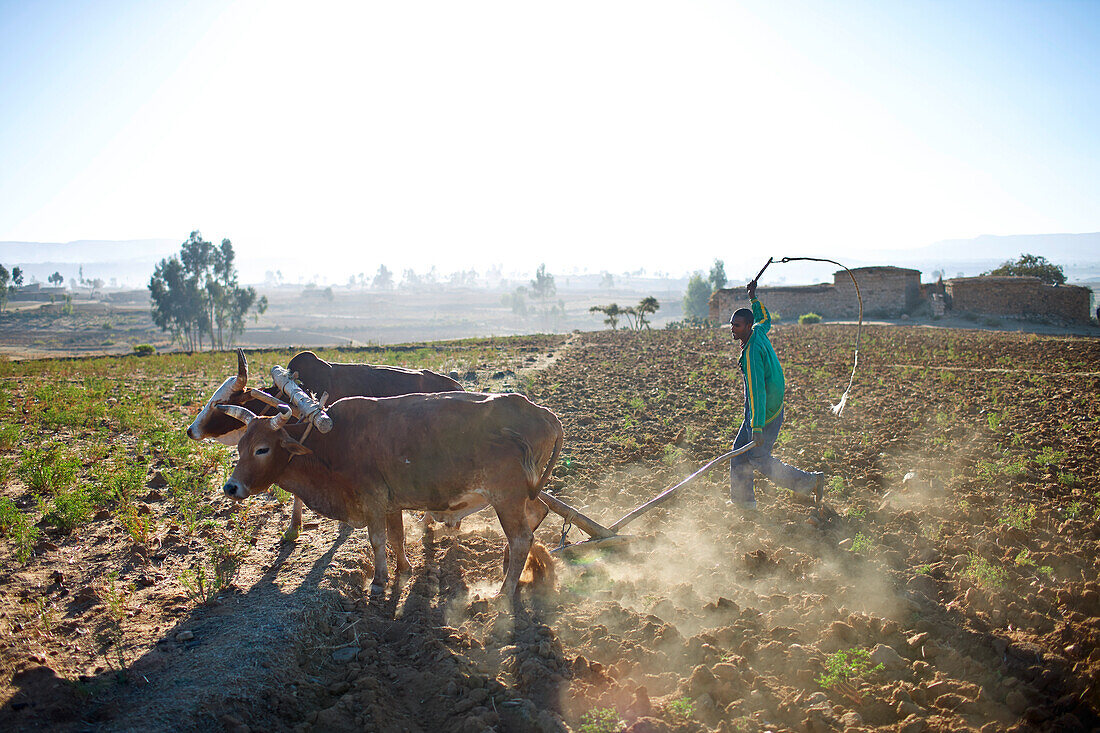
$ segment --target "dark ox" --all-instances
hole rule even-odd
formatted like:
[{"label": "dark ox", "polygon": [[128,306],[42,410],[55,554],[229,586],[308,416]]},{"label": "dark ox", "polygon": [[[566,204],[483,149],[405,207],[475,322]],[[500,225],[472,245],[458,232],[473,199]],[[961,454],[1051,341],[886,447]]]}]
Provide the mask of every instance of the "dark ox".
[{"label": "dark ox", "polygon": [[462,393],[418,394],[387,398],[346,398],[327,409],[335,427],[327,434],[312,433],[302,445],[303,424],[287,425],[289,410],[272,418],[259,418],[240,406],[218,406],[221,410],[247,424],[238,446],[239,460],[223,489],[228,496],[240,500],[267,489],[274,483],[295,494],[317,513],[359,527],[367,526],[375,560],[371,593],[382,592],[388,579],[386,559],[387,517],[410,508],[461,517],[491,504],[505,533],[505,572],[501,592],[510,598],[515,592],[533,543],[533,532],[549,511],[538,495],[548,480],[562,448],[563,429],[555,414],[517,394]]},{"label": "dark ox", "polygon": [[[329,402],[352,396],[387,397],[420,392],[426,393],[463,391],[463,387],[454,379],[429,370],[412,370],[399,367],[349,363],[331,363],[321,359],[309,350],[295,355],[288,364],[288,371],[298,374],[298,379],[304,389],[318,397],[327,391]],[[255,414],[262,414],[269,406],[251,397],[247,388],[248,366],[243,351],[238,349],[238,375],[227,379],[214,393],[186,431],[189,438],[196,440],[213,439],[229,446],[235,446],[245,430],[240,421],[214,408],[220,404],[243,406]],[[388,519],[397,555],[398,569],[404,571],[410,568],[403,549],[403,526],[401,514]],[[299,535],[302,519],[302,501],[296,497],[290,525],[282,537],[292,543]],[[279,389],[273,386],[262,390],[275,396]]]}]

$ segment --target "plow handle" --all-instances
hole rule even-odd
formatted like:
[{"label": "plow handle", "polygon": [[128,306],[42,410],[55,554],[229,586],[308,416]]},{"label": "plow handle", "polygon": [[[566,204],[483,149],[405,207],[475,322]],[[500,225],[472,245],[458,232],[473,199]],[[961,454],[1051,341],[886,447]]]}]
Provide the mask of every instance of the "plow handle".
[{"label": "plow handle", "polygon": [[709,470],[717,463],[748,452],[756,445],[753,441],[746,445],[728,452],[714,459],[694,473],[679,483],[667,489],[656,497],[636,508],[607,528],[613,532],[616,532],[626,525],[645,513],[670,499],[680,489]]}]

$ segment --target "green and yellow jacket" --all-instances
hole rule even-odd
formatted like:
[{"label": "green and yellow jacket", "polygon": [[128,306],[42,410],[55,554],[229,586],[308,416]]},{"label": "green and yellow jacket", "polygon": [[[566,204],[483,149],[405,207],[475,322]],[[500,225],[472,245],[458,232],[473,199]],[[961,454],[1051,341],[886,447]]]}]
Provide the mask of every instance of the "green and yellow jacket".
[{"label": "green and yellow jacket", "polygon": [[782,408],[785,391],[785,381],[781,365],[767,335],[771,325],[771,319],[766,309],[756,298],[751,303],[754,319],[752,331],[742,350],[739,360],[745,383],[747,417],[751,419],[752,433],[761,433],[765,425],[777,417]]}]

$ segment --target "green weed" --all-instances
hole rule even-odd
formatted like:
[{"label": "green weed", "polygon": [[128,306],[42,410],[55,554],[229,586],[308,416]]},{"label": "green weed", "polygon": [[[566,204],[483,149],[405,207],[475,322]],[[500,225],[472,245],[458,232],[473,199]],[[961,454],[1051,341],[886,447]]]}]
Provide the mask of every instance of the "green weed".
[{"label": "green weed", "polygon": [[593,709],[582,715],[580,731],[584,733],[617,733],[622,730],[625,725],[614,707]]},{"label": "green weed", "polygon": [[968,557],[968,565],[962,576],[976,585],[991,589],[998,589],[1004,586],[1007,576],[1004,570],[972,551]]},{"label": "green weed", "polygon": [[1058,479],[1059,483],[1069,488],[1074,488],[1080,486],[1082,482],[1075,474],[1069,473],[1063,473],[1061,471],[1058,475]]},{"label": "green weed", "polygon": [[25,562],[29,559],[40,534],[39,530],[30,520],[27,515],[19,510],[12,499],[8,497],[0,497],[0,534],[9,540],[17,559],[21,562]]},{"label": "green weed", "polygon": [[674,466],[684,461],[686,451],[674,445],[666,445],[663,450],[662,461],[666,466]]},{"label": "green weed", "polygon": [[141,514],[134,505],[130,505],[117,517],[135,545],[147,545],[155,534],[157,527],[155,517],[151,514]]},{"label": "green weed", "polygon": [[219,538],[213,538],[209,541],[207,557],[181,573],[179,579],[189,597],[200,604],[209,602],[219,593],[229,588],[235,579],[244,559],[247,555],[258,528],[249,518],[247,506],[238,511],[227,527],[230,536]]},{"label": "green weed", "polygon": [[851,552],[861,554],[872,549],[874,546],[874,542],[870,537],[860,532],[854,536],[851,548]]},{"label": "green weed", "polygon": [[202,502],[203,494],[207,488],[207,477],[187,469],[169,472],[165,477],[168,483],[169,492],[178,511],[185,533],[190,535],[194,533],[200,520],[210,513],[210,508]]},{"label": "green weed", "polygon": [[94,508],[94,502],[84,486],[74,486],[69,488],[60,489],[55,493],[50,507],[43,517],[44,521],[56,527],[67,534],[87,522]]},{"label": "green weed", "polygon": [[18,425],[0,424],[0,450],[9,450],[18,443],[21,434],[21,430]]},{"label": "green weed", "polygon": [[686,696],[668,702],[665,706],[665,710],[669,718],[676,724],[686,724],[694,717],[695,711],[696,703]]},{"label": "green weed", "polygon": [[1037,454],[1032,458],[1038,466],[1046,467],[1066,461],[1066,455],[1065,451],[1057,451],[1047,445]]},{"label": "green weed", "polygon": [[830,494],[837,495],[844,495],[847,491],[846,484],[842,476],[834,475],[829,478],[828,485],[828,490]]},{"label": "green weed", "polygon": [[1002,420],[1002,414],[1000,413],[992,412],[987,415],[987,423],[991,431],[997,432]]},{"label": "green weed", "polygon": [[828,655],[825,660],[826,671],[818,675],[815,680],[823,689],[830,689],[838,683],[867,676],[884,668],[883,664],[871,666],[870,651],[858,648],[852,648],[847,650],[840,650]]},{"label": "green weed", "polygon": [[65,455],[58,445],[46,447],[32,447],[22,450],[19,461],[19,470],[25,482],[35,493],[42,494],[54,493],[71,485],[75,480],[80,464],[75,457]]},{"label": "green weed", "polygon": [[1030,529],[1036,517],[1036,507],[1030,504],[1018,505],[1009,504],[1004,507],[1004,515],[997,521],[1001,524],[1006,524],[1015,528],[1026,531]]},{"label": "green weed", "polygon": [[126,615],[126,606],[133,591],[132,584],[119,585],[117,572],[113,571],[108,573],[99,589],[99,595],[106,610],[107,620],[96,636],[100,652],[107,661],[108,665],[119,672],[126,668],[125,650],[123,645],[124,635],[122,623]]}]

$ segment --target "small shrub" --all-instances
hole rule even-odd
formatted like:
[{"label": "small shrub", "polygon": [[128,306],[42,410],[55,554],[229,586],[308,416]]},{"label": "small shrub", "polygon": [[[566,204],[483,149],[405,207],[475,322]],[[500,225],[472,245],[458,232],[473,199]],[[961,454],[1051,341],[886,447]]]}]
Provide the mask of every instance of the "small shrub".
[{"label": "small shrub", "polygon": [[798,320],[799,324],[816,324],[822,322],[822,317],[818,314],[811,312],[800,316]]},{"label": "small shrub", "polygon": [[1001,524],[1005,524],[1025,531],[1030,530],[1032,524],[1036,516],[1036,507],[1030,504],[1020,505],[1014,505],[1010,504],[1005,506],[1004,511],[1004,515],[997,521]]},{"label": "small shrub", "polygon": [[142,514],[131,504],[118,518],[134,543],[138,545],[147,545],[156,532],[156,522],[152,514]]},{"label": "small shrub", "polygon": [[83,487],[75,486],[70,488],[59,490],[54,496],[51,507],[43,516],[43,520],[64,532],[69,533],[86,522],[91,515],[94,505],[88,493]]},{"label": "small shrub", "polygon": [[122,623],[126,615],[126,607],[133,592],[133,584],[118,585],[118,572],[112,571],[106,575],[105,580],[100,586],[98,594],[107,612],[107,620],[102,629],[97,633],[96,638],[101,653],[107,661],[108,665],[119,672],[127,667],[123,644],[124,634]]},{"label": "small shrub", "polygon": [[240,509],[227,528],[229,532],[229,538],[216,538],[210,540],[207,562],[200,561],[180,574],[179,579],[188,595],[198,603],[207,603],[218,594],[231,586],[246,556],[258,530],[257,526],[249,520],[247,507]]},{"label": "small shrub", "polygon": [[826,671],[818,675],[815,680],[823,689],[830,689],[838,683],[866,676],[884,668],[883,664],[871,666],[870,653],[867,649],[852,648],[847,650],[840,650],[827,656],[825,660]]},{"label": "small shrub", "polygon": [[20,427],[16,425],[0,424],[0,450],[9,450],[18,443],[21,433]]},{"label": "small shrub", "polygon": [[156,353],[155,347],[150,344],[138,344],[133,347],[135,355],[142,357],[146,356],[150,356]]},{"label": "small shrub", "polygon": [[976,585],[991,589],[997,589],[1003,586],[1007,580],[1007,576],[1004,570],[972,551],[969,555],[969,563],[962,576]]},{"label": "small shrub", "polygon": [[17,559],[21,562],[25,562],[30,556],[40,533],[39,529],[30,521],[27,516],[16,507],[14,501],[7,497],[0,497],[0,536],[4,536],[9,540]]},{"label": "small shrub", "polygon": [[662,463],[668,466],[674,466],[682,462],[685,457],[685,451],[682,449],[674,445],[666,445],[663,450]]},{"label": "small shrub", "polygon": [[874,545],[873,540],[869,537],[860,532],[853,539],[851,550],[854,553],[862,553],[871,550]]},{"label": "small shrub", "polygon": [[614,707],[594,709],[582,715],[580,731],[584,733],[617,733],[623,729],[624,724]]},{"label": "small shrub", "polygon": [[694,716],[696,703],[686,696],[672,701],[665,706],[665,710],[669,718],[673,720],[675,724],[684,724],[691,720]]}]

